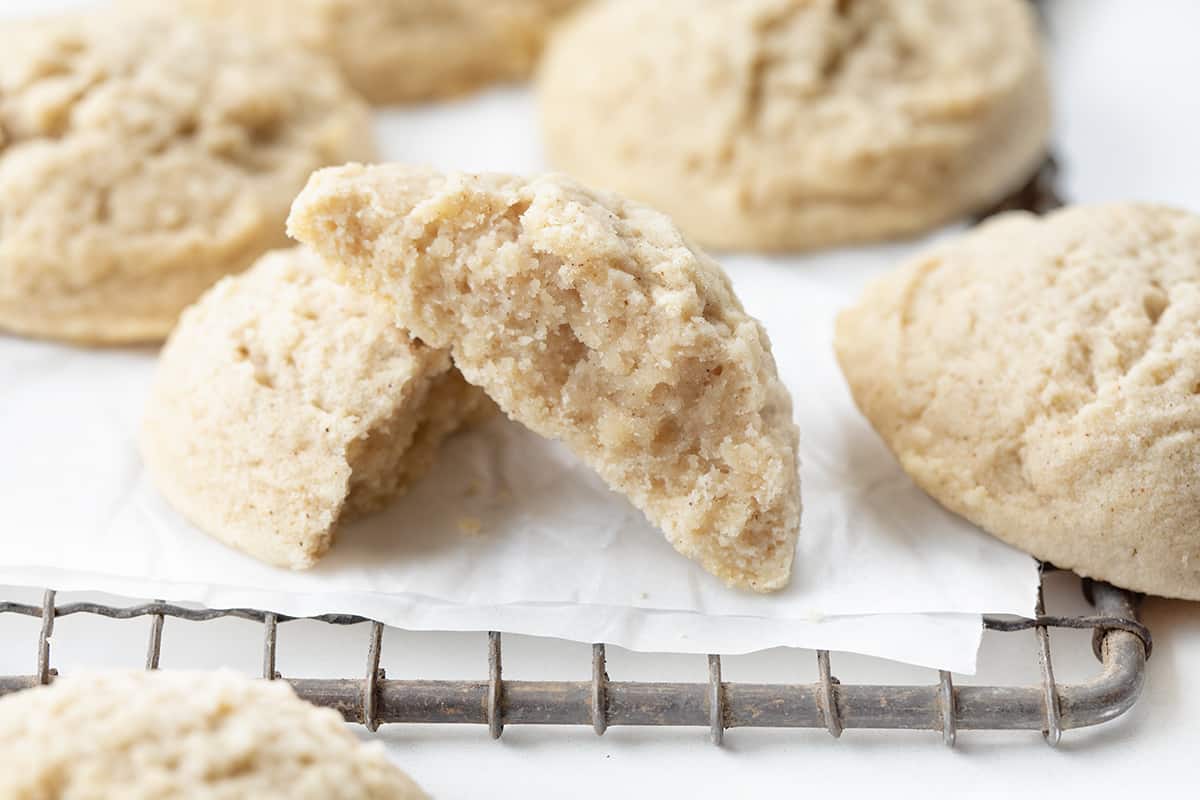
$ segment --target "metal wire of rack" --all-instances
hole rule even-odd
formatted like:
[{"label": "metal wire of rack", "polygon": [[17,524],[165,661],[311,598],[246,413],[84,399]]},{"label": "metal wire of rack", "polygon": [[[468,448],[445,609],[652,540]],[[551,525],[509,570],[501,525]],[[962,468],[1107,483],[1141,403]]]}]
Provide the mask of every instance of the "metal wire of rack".
[{"label": "metal wire of rack", "polygon": [[[1135,704],[1143,685],[1145,662],[1151,651],[1151,633],[1137,620],[1138,597],[1105,584],[1084,581],[1083,588],[1097,610],[1095,615],[1063,617],[1045,615],[1040,592],[1036,618],[984,616],[984,628],[998,633],[1035,630],[1041,678],[1039,686],[955,686],[950,672],[942,671],[934,685],[851,685],[834,678],[831,652],[817,651],[818,681],[798,684],[759,684],[722,681],[720,655],[708,655],[709,679],[706,683],[612,681],[607,674],[605,644],[593,644],[590,681],[522,681],[503,678],[501,633],[488,633],[487,678],[475,681],[389,680],[380,665],[384,625],[355,615],[331,614],[308,618],[335,625],[369,624],[365,674],[357,678],[285,678],[276,671],[277,627],[298,617],[246,608],[222,609],[190,608],[158,601],[123,607],[86,602],[57,605],[55,591],[46,589],[41,606],[0,601],[0,612],[41,618],[34,675],[0,676],[0,695],[51,682],[57,674],[51,663],[51,643],[55,620],[73,614],[92,614],[117,619],[151,617],[145,668],[158,669],[165,618],[197,622],[230,616],[263,624],[263,679],[287,681],[303,699],[338,710],[347,721],[358,722],[374,732],[383,723],[459,723],[487,725],[491,736],[498,739],[507,725],[589,725],[599,735],[612,726],[706,726],[714,743],[720,744],[727,729],[744,727],[823,728],[836,738],[846,729],[913,729],[939,731],[947,745],[954,746],[958,730],[1040,730],[1048,744],[1057,745],[1063,731],[1095,725],[1116,718]],[[1093,650],[1103,668],[1098,676],[1081,685],[1055,682],[1050,647],[1049,628],[1093,629]]]}]

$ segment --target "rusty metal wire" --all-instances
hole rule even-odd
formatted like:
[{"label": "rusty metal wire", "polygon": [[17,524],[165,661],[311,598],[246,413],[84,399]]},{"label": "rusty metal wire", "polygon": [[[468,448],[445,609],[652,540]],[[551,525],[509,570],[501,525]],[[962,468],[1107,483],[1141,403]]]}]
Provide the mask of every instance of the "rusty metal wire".
[{"label": "rusty metal wire", "polygon": [[[720,745],[729,729],[741,727],[821,728],[837,738],[850,728],[922,729],[940,732],[945,743],[952,747],[963,729],[1041,730],[1048,744],[1055,745],[1066,730],[1098,724],[1120,715],[1135,703],[1143,684],[1145,660],[1151,648],[1150,632],[1136,619],[1137,597],[1107,585],[1085,583],[1085,593],[1098,607],[1095,615],[1072,617],[1046,616],[1040,598],[1036,617],[984,617],[984,627],[999,634],[1035,630],[1042,676],[1039,686],[955,686],[949,672],[939,671],[937,684],[925,686],[848,685],[835,678],[830,651],[817,651],[818,681],[810,684],[754,684],[722,681],[720,655],[708,655],[709,680],[703,683],[616,682],[609,679],[604,644],[593,645],[590,681],[522,681],[505,679],[502,670],[502,635],[495,631],[488,634],[486,678],[477,681],[389,680],[380,666],[384,625],[357,615],[330,614],[308,618],[334,625],[370,624],[364,677],[326,679],[284,678],[276,672],[277,626],[299,618],[257,609],[212,609],[187,607],[158,601],[121,607],[91,602],[57,603],[55,591],[47,590],[40,605],[0,602],[0,612],[41,618],[33,675],[0,677],[0,695],[52,681],[51,646],[55,618],[85,613],[115,619],[151,618],[146,667],[158,668],[165,619],[199,622],[232,617],[264,625],[263,678],[288,680],[302,698],[337,709],[347,719],[373,730],[386,723],[473,723],[487,726],[492,738],[499,738],[508,724],[573,724],[589,726],[599,735],[613,725],[696,726],[708,728],[713,742]],[[1079,628],[1096,630],[1096,655],[1104,667],[1099,676],[1084,684],[1066,685],[1055,682],[1049,644],[1049,628]]]}]

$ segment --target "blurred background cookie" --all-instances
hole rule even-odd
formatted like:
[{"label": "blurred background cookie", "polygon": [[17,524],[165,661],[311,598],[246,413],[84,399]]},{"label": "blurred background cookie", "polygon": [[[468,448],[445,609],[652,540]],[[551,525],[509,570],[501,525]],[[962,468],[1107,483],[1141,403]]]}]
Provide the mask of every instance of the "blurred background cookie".
[{"label": "blurred background cookie", "polygon": [[163,339],[184,307],[224,274],[241,270],[267,249],[286,243],[283,224],[291,200],[313,168],[374,156],[368,109],[326,60],[303,51],[272,46],[228,27],[157,14],[108,11],[0,25],[0,328],[22,334],[92,343],[148,342]]},{"label": "blurred background cookie", "polygon": [[249,30],[280,40],[296,43],[332,57],[353,86],[375,104],[401,103],[456,95],[490,83],[526,79],[538,58],[547,30],[560,16],[584,0],[255,0],[184,0],[182,5],[193,13],[232,20]]},{"label": "blurred background cookie", "polygon": [[1129,589],[1200,600],[1200,216],[1148,204],[1074,207],[1040,219],[1024,213],[1007,214],[971,233],[930,250],[872,285],[858,304],[838,317],[835,348],[856,402],[914,480],[938,501],[1004,540],[1058,566]]},{"label": "blurred background cookie", "polygon": [[752,250],[796,250],[893,237],[922,231],[991,203],[1026,181],[1043,158],[1049,129],[1048,97],[1034,14],[1025,0],[707,0],[615,0],[583,8],[552,37],[539,72],[539,105],[545,142],[552,164],[594,185],[625,193],[670,214],[687,233],[708,247]]},{"label": "blurred background cookie", "polygon": [[253,798],[285,800],[422,800],[426,796],[410,778],[388,760],[381,745],[360,743],[346,727],[339,713],[301,701],[286,682],[254,680],[231,671],[201,672],[155,670],[83,674],[57,679],[50,684],[0,698],[0,796],[7,798],[207,798]]},{"label": "blurred background cookie", "polygon": [[261,560],[292,568],[309,567],[330,548],[340,519],[380,508],[428,469],[442,440],[464,423],[494,407],[451,366],[449,354],[411,339],[386,305],[331,281],[316,255],[302,247],[269,253],[244,274],[225,278],[184,314],[163,350],[144,417],[141,442],[144,461],[156,485],[177,510],[210,535]]}]

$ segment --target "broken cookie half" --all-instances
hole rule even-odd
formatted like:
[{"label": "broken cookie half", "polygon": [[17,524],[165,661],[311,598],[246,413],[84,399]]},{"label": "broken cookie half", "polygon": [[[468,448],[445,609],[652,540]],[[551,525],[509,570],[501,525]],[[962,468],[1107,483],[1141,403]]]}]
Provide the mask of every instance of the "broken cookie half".
[{"label": "broken cookie half", "polygon": [[789,394],[779,379],[766,332],[743,309],[721,267],[687,242],[666,216],[616,196],[593,192],[562,176],[449,175],[393,164],[372,166],[350,165],[316,172],[293,206],[288,232],[320,253],[343,282],[389,302],[398,322],[432,346],[449,349],[464,378],[483,389],[511,417],[543,436],[563,441],[658,525],[675,548],[730,584],[765,592],[783,587],[789,580],[800,516],[796,431]]},{"label": "broken cookie half", "polygon": [[329,549],[341,518],[378,509],[427,469],[442,439],[492,406],[482,392],[466,383],[452,366],[449,354],[412,339],[384,304],[338,284],[326,276],[319,257],[303,248],[268,253],[244,274],[223,279],[183,315],[163,350],[144,419],[141,442],[144,460],[155,484],[177,510],[210,535],[265,562],[293,568],[310,567]]}]

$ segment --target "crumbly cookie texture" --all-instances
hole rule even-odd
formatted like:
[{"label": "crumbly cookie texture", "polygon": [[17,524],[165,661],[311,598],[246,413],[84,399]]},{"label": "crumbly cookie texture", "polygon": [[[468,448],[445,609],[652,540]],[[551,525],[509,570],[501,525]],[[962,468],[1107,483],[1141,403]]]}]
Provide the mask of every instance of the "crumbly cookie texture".
[{"label": "crumbly cookie texture", "polygon": [[658,0],[615,0],[583,8],[552,37],[538,74],[543,137],[553,164],[590,184],[618,191],[670,214],[684,231],[708,247],[760,250],[797,250],[913,234],[990,204],[1026,181],[1044,156],[1049,126],[1048,95],[1034,16],[1024,0]]},{"label": "crumbly cookie texture", "polygon": [[91,343],[119,343],[162,340],[184,308],[223,275],[246,268],[262,251],[286,244],[284,222],[290,202],[313,168],[373,156],[368,107],[347,88],[333,67],[317,56],[265,44],[230,28],[154,13],[106,11],[0,25],[0,328],[22,334]]},{"label": "crumbly cookie texture", "polygon": [[1200,216],[1147,204],[1071,208],[1040,219],[1024,213],[1007,214],[960,238],[934,248],[871,286],[858,304],[838,317],[836,340],[838,357],[857,403],[914,480],[942,504],[1004,540],[1058,566],[1141,592],[1200,600]]},{"label": "crumbly cookie texture", "polygon": [[532,70],[549,29],[566,12],[580,4],[581,0],[255,0],[183,0],[185,8],[196,14],[230,20],[257,33],[301,45],[331,57],[338,64],[349,82],[374,104],[409,102],[456,95],[490,83],[526,79]]},{"label": "crumbly cookie texture", "polygon": [[662,528],[675,548],[732,585],[763,591],[781,588],[788,582],[800,517],[796,430],[790,396],[778,377],[766,331],[742,309],[722,268],[687,242],[666,216],[616,196],[592,192],[562,176],[545,176],[527,180],[501,175],[446,175],[396,164],[371,167],[353,165],[316,172],[293,206],[288,231],[320,252],[342,279],[393,304],[397,318],[432,346],[449,348],[465,379],[483,388],[509,416],[542,435],[563,441]]},{"label": "crumbly cookie texture", "polygon": [[263,561],[292,568],[310,567],[329,549],[341,518],[378,509],[427,470],[442,439],[492,406],[480,390],[466,383],[451,365],[449,353],[412,340],[383,303],[333,282],[314,253],[297,248],[269,253],[247,272],[223,279],[194,306],[186,310],[163,351],[144,416],[141,443],[145,463],[158,489],[185,517],[214,537]]},{"label": "crumbly cookie texture", "polygon": [[248,798],[299,800],[420,800],[427,797],[409,777],[388,761],[381,744],[362,744],[347,729],[338,713],[301,701],[284,681],[258,681],[232,672],[139,671],[84,674],[56,679],[51,685],[28,689],[0,698],[0,795],[11,800],[101,800],[118,797],[133,800],[241,800]]}]

